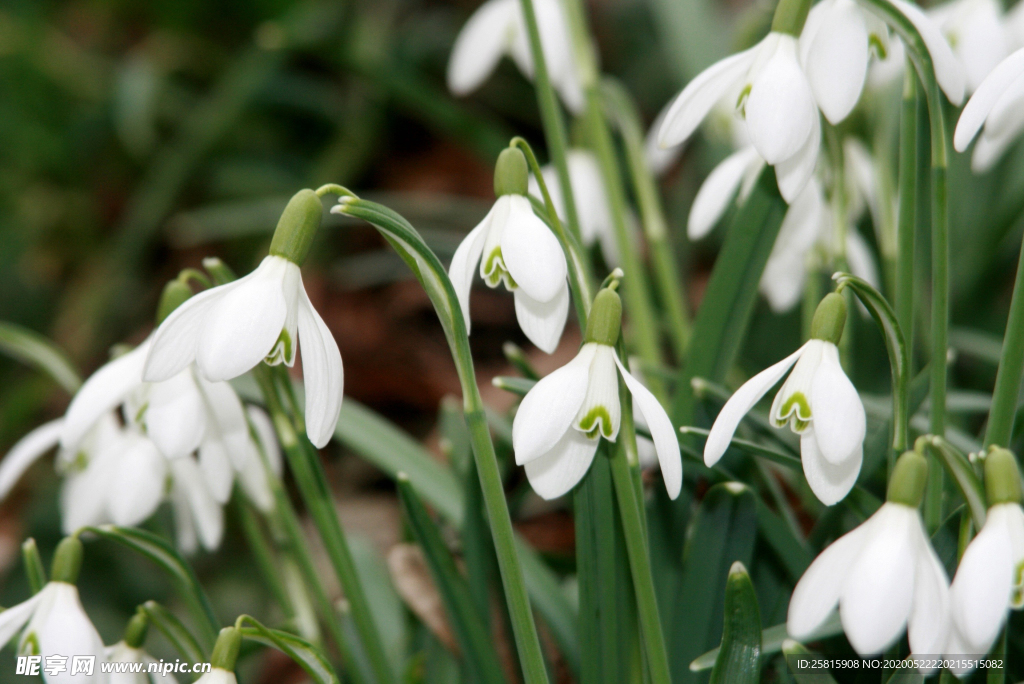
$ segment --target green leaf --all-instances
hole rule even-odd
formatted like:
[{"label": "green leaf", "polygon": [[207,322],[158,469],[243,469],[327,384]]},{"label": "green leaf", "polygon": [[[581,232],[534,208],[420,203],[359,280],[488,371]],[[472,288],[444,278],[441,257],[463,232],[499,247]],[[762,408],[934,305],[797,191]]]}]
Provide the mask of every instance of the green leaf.
[{"label": "green leaf", "polygon": [[47,578],[45,568],[39,553],[35,539],[30,537],[22,545],[22,555],[26,573],[32,593],[37,594],[47,584]]},{"label": "green leaf", "polygon": [[163,606],[155,601],[148,601],[139,607],[145,613],[151,624],[155,626],[167,639],[176,650],[187,660],[194,663],[203,662],[207,660],[208,653],[202,649],[192,634],[179,619]]},{"label": "green leaf", "polygon": [[[828,671],[808,672],[801,672],[790,666],[790,670],[796,683],[797,684],[836,684],[835,680]],[[791,663],[792,659],[804,656],[814,656],[818,654],[808,649],[802,644],[794,640],[788,639],[783,642],[782,649],[786,657],[787,665]]]},{"label": "green leaf", "polygon": [[278,649],[302,667],[314,682],[320,684],[341,684],[333,667],[324,655],[315,647],[307,641],[293,634],[266,627],[249,615],[239,617],[238,623],[249,623],[252,627],[240,627],[243,637]]},{"label": "green leaf", "polygon": [[693,659],[713,646],[713,641],[721,629],[726,581],[732,564],[737,561],[749,564],[752,559],[757,527],[757,503],[753,491],[737,481],[714,485],[706,494],[691,526],[683,553],[683,572],[680,587],[673,602],[674,610],[669,611],[673,627],[667,640],[675,645],[670,655],[673,680],[677,684],[697,681],[689,666]]},{"label": "green leaf", "polygon": [[105,526],[81,528],[80,532],[94,534],[100,537],[123,545],[145,556],[160,566],[177,581],[185,599],[194,613],[201,632],[201,639],[205,645],[212,647],[220,628],[208,598],[192,568],[170,544],[160,537],[144,530],[104,525]]},{"label": "green leaf", "polygon": [[968,507],[975,524],[975,529],[980,530],[984,524],[987,510],[984,486],[975,472],[974,468],[967,456],[948,441],[939,437],[930,436],[920,438],[933,454],[943,465],[952,478]]},{"label": "green leaf", "polygon": [[71,394],[75,393],[81,385],[81,379],[65,353],[48,339],[29,329],[16,324],[0,321],[0,351],[17,360],[31,366],[45,373]]},{"label": "green leaf", "polygon": [[514,394],[520,397],[525,396],[533,387],[537,381],[533,379],[519,377],[501,376],[495,376],[492,380],[492,384],[496,387]]},{"label": "green leaf", "polygon": [[724,619],[722,641],[715,665],[711,675],[710,684],[757,684],[759,680],[761,644],[761,629],[759,609],[755,590],[744,565],[738,561],[732,565],[726,582]]},{"label": "green leaf", "polygon": [[762,173],[746,201],[736,214],[717,259],[694,323],[691,339],[701,341],[690,346],[689,358],[680,373],[676,386],[678,390],[672,413],[675,424],[692,424],[694,396],[691,381],[695,376],[721,382],[737,357],[757,296],[759,282],[788,206],[778,192],[774,170],[769,165]]},{"label": "green leaf", "polygon": [[998,367],[1001,357],[1003,339],[999,336],[988,332],[966,328],[951,328],[949,332],[949,342],[951,347],[960,353],[989,363]]},{"label": "green leaf", "polygon": [[[746,440],[734,438],[730,441],[732,446],[755,456],[761,457],[788,468],[802,472],[803,468],[800,459],[792,455],[771,447]],[[683,434],[695,434],[706,438],[710,431],[705,429],[688,426],[684,426],[678,429]]]},{"label": "green leaf", "polygon": [[[782,651],[786,642],[790,638],[786,629],[787,624],[783,623],[764,629],[761,636],[762,656],[773,655]],[[806,640],[813,641],[833,637],[843,632],[842,627],[838,613],[835,613]],[[704,671],[713,667],[718,657],[719,649],[716,647],[693,660],[690,666],[690,670],[696,672]]]},{"label": "green leaf", "polygon": [[504,684],[501,665],[489,635],[489,631],[476,608],[465,578],[461,575],[434,522],[418,497],[408,478],[400,475],[397,482],[398,492],[412,533],[423,550],[426,561],[444,602],[445,610],[473,680],[489,684]]}]

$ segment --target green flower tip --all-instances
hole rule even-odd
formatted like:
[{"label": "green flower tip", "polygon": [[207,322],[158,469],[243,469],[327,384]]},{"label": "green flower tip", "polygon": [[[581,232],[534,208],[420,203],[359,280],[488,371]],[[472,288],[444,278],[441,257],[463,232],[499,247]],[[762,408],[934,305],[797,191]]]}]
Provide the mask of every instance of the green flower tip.
[{"label": "green flower tip", "polygon": [[148,616],[140,610],[130,619],[126,627],[123,640],[128,647],[135,649],[140,649],[146,640],[149,624]]},{"label": "green flower tip", "polygon": [[843,296],[836,293],[830,293],[823,298],[819,304],[812,319],[811,330],[811,338],[822,340],[838,345],[842,336],[847,316],[847,306]]},{"label": "green flower tip", "polygon": [[584,338],[584,343],[596,343],[610,346],[614,346],[618,340],[621,326],[622,305],[619,295],[612,289],[607,288],[601,290],[595,297],[588,321]]},{"label": "green flower tip", "polygon": [[525,156],[518,148],[508,147],[501,152],[496,163],[494,179],[494,187],[495,195],[499,197],[512,194],[521,195],[526,195],[528,187],[528,166]]},{"label": "green flower tip", "polygon": [[170,314],[191,297],[193,293],[190,287],[184,282],[178,279],[166,283],[157,307],[157,325],[163,322]]},{"label": "green flower tip", "polygon": [[272,256],[280,256],[298,265],[303,265],[315,235],[320,225],[323,211],[322,201],[313,190],[305,189],[295,194],[284,209],[274,234],[269,252]]},{"label": "green flower tip", "polygon": [[217,668],[233,672],[237,660],[241,644],[241,631],[234,626],[223,628],[220,632],[214,647],[210,662],[213,668]]},{"label": "green flower tip", "polygon": [[739,561],[735,561],[730,567],[729,576],[740,575],[747,575],[748,573],[746,568],[743,563]]},{"label": "green flower tip", "polygon": [[1014,454],[1003,447],[992,447],[984,461],[984,472],[986,492],[989,507],[1006,503],[1021,503],[1022,495],[1019,469]]},{"label": "green flower tip", "polygon": [[75,584],[82,564],[83,552],[83,546],[80,540],[75,536],[65,537],[59,544],[55,552],[51,572],[52,581]]},{"label": "green flower tip", "polygon": [[916,451],[907,451],[898,458],[894,467],[888,487],[887,501],[917,508],[922,502],[927,481],[928,463],[925,457]]}]

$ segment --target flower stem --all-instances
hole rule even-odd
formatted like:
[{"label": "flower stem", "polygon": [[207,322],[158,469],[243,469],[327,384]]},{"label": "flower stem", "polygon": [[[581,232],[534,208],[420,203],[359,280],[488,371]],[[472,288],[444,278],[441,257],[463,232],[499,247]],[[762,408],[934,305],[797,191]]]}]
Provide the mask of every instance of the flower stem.
[{"label": "flower stem", "polygon": [[905,75],[900,126],[898,186],[897,262],[895,277],[895,310],[908,348],[913,349],[914,312],[914,266],[916,226],[917,161],[918,113],[920,98],[918,79],[908,59]]},{"label": "flower stem", "polygon": [[984,442],[985,446],[997,445],[1008,447],[1012,435],[1014,420],[1024,367],[1024,244],[1022,244],[1021,251],[1002,348]]},{"label": "flower stem", "polygon": [[633,187],[652,261],[656,286],[667,316],[667,325],[677,363],[685,359],[690,333],[690,321],[686,306],[678,260],[667,227],[667,222],[654,177],[647,163],[644,138],[639,114],[630,95],[620,82],[610,77],[604,77],[603,82],[604,99],[610,114],[616,122],[624,143],[628,167],[633,183]]},{"label": "flower stem", "polygon": [[341,525],[338,519],[328,483],[317,453],[301,431],[296,429],[296,421],[286,412],[273,373],[287,373],[283,368],[260,365],[254,371],[288,460],[289,465],[309,513],[317,528],[350,606],[355,624],[364,649],[379,684],[392,684],[397,682],[386,656],[381,638],[375,624]]},{"label": "flower stem", "polygon": [[526,26],[534,68],[538,103],[549,154],[556,170],[563,198],[569,230],[579,240],[581,236],[577,212],[571,185],[567,162],[568,143],[565,125],[559,106],[555,91],[551,82],[544,54],[533,0],[520,0]]}]

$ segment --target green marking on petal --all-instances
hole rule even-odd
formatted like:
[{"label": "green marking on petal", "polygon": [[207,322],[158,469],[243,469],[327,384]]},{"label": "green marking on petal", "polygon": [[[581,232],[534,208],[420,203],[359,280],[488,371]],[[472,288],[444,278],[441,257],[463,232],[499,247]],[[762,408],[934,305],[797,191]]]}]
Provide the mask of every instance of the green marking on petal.
[{"label": "green marking on petal", "polygon": [[146,402],[141,405],[136,414],[133,421],[137,424],[142,425],[144,416],[149,406],[148,402]]},{"label": "green marking on petal", "polygon": [[292,356],[293,342],[291,336],[286,329],[282,329],[277,341],[272,349],[265,358],[265,362],[269,365],[277,365],[294,357]]},{"label": "green marking on petal", "polygon": [[798,433],[806,430],[810,423],[812,416],[808,401],[805,395],[800,391],[795,392],[786,399],[779,412],[779,416],[772,418],[774,424],[778,427],[783,427],[792,419],[792,429]]},{"label": "green marking on petal", "polygon": [[871,34],[869,37],[869,50],[873,50],[879,60],[883,60],[887,58],[888,52],[880,37],[876,34]]},{"label": "green marking on petal", "polygon": [[596,405],[589,410],[581,419],[577,421],[577,427],[587,435],[591,439],[596,438],[599,434],[603,434],[605,438],[610,439],[614,431],[610,414],[607,408],[602,405]]},{"label": "green marking on petal", "polygon": [[41,655],[41,650],[38,641],[38,637],[35,632],[31,632],[24,637],[20,650],[20,655]]},{"label": "green marking on petal", "polygon": [[488,286],[492,288],[497,288],[503,281],[507,290],[512,291],[518,287],[505,266],[500,246],[494,249],[486,258],[483,263],[481,270],[484,279]]},{"label": "green marking on petal", "polygon": [[745,104],[752,88],[752,84],[747,83],[739,95],[736,102],[736,109],[741,112],[741,114],[745,116]]},{"label": "green marking on petal", "polygon": [[1014,609],[1019,609],[1024,606],[1024,560],[1020,560],[1014,568],[1013,583],[1013,588],[1011,596],[1011,604]]}]

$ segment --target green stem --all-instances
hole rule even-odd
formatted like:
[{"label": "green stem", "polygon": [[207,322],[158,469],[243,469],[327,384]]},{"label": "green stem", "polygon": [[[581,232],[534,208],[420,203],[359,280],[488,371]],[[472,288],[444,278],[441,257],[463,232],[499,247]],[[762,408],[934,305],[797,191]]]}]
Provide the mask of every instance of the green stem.
[{"label": "green stem", "polygon": [[645,526],[625,450],[621,445],[612,459],[612,476],[618,501],[633,581],[644,646],[646,650],[647,663],[652,684],[671,684],[668,660],[646,542]]},{"label": "green stem", "polygon": [[996,377],[992,403],[984,442],[986,446],[996,445],[1008,447],[1011,439],[1022,378],[1024,374],[1024,243],[1021,252],[1003,341],[1000,361]]},{"label": "green stem", "polygon": [[387,658],[382,641],[375,624],[342,528],[318,453],[307,440],[304,432],[297,431],[294,419],[286,412],[272,374],[285,372],[283,368],[260,365],[254,371],[295,479],[308,511],[317,528],[352,611],[352,615],[362,644],[379,684],[391,684],[397,682]]},{"label": "green stem", "polygon": [[898,186],[899,208],[897,230],[897,261],[895,277],[895,310],[908,348],[913,350],[914,310],[914,263],[916,223],[917,159],[917,134],[918,111],[920,97],[917,77],[908,59],[905,76],[900,125]]},{"label": "green stem", "polygon": [[[933,199],[932,252],[932,304],[931,407],[930,430],[933,435],[944,436],[946,423],[947,350],[948,346],[949,306],[948,264],[949,255],[946,172],[945,164],[936,165],[933,153],[932,178]],[[944,471],[938,467],[929,469],[927,493],[924,510],[924,518],[929,530],[936,530],[942,521],[942,498]],[[945,130],[941,114],[932,120],[932,126]],[[938,108],[941,113],[941,102]]]},{"label": "green stem", "polygon": [[633,187],[652,261],[656,286],[667,315],[667,325],[677,363],[685,360],[691,325],[686,306],[678,259],[667,229],[667,222],[655,179],[646,161],[645,139],[638,111],[630,95],[620,82],[610,77],[604,77],[603,92],[610,115],[615,119],[624,143],[628,167],[633,183]]},{"label": "green stem", "polygon": [[579,240],[581,236],[576,207],[571,185],[567,162],[568,143],[565,124],[560,111],[556,94],[550,79],[541,41],[539,28],[532,0],[520,0],[526,26],[534,68],[534,75],[539,106],[549,154],[557,174],[564,202],[569,230]]},{"label": "green stem", "polygon": [[270,544],[266,538],[251,504],[241,491],[236,491],[236,495],[232,497],[236,515],[240,520],[244,535],[258,569],[271,594],[284,613],[287,621],[294,621],[295,611],[281,578],[281,573]]}]

